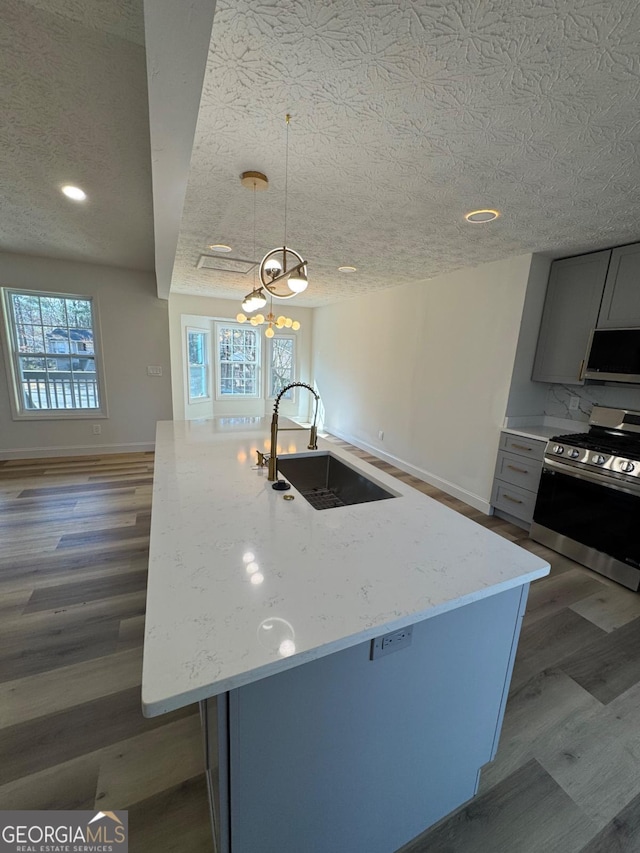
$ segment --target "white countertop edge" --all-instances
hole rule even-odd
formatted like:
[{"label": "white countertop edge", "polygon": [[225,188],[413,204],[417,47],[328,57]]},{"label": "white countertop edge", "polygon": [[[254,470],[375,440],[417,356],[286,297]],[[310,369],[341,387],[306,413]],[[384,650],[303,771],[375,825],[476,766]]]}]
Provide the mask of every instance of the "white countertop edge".
[{"label": "white countertop edge", "polygon": [[272,661],[262,666],[210,684],[163,699],[146,698],[144,684],[142,690],[142,710],[145,717],[152,718],[216,696],[273,675],[293,669],[299,666],[371,640],[381,635],[443,614],[461,607],[527,584],[546,576],[550,573],[550,566],[547,564],[541,568],[463,596],[458,599],[448,601],[391,621],[383,625],[378,625],[292,656]]}]

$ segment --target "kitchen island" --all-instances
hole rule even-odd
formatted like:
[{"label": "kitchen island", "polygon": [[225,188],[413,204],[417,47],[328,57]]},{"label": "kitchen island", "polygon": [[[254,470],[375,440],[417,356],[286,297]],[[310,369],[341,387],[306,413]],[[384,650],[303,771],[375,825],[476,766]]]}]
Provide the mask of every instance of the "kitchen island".
[{"label": "kitchen island", "polygon": [[[327,451],[393,495],[389,499],[324,510],[314,509],[297,491],[274,492],[265,469],[255,469],[256,450],[269,450],[267,418],[223,418],[204,421],[158,423],[142,689],[143,713],[153,716],[200,701],[215,844],[221,853],[334,853],[391,853],[476,793],[481,767],[495,755],[529,582],[548,574],[547,563],[334,445],[320,440],[318,453]],[[289,431],[281,424],[278,454],[308,454],[306,431]]]}]

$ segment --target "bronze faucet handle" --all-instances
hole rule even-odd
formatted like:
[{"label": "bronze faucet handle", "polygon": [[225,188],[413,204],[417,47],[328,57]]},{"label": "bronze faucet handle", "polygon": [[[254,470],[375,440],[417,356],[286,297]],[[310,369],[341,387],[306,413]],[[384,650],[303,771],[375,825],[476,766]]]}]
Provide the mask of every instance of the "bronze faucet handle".
[{"label": "bronze faucet handle", "polygon": [[257,466],[261,468],[267,467],[266,466],[266,458],[264,453],[259,450],[256,450],[257,456]]}]

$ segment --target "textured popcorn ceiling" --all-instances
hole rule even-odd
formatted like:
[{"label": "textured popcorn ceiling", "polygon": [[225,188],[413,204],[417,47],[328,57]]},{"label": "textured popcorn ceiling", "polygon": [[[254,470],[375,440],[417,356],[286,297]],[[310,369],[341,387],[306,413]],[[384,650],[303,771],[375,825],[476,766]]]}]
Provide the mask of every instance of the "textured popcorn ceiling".
[{"label": "textured popcorn ceiling", "polygon": [[[148,117],[142,0],[2,0],[0,7],[0,28],[4,37],[0,54],[0,79],[3,87],[0,139],[0,250],[143,269],[153,269],[153,234]],[[72,204],[59,191],[64,183],[79,184],[89,195],[84,204]]]},{"label": "textured popcorn ceiling", "polygon": [[[249,168],[266,172],[272,184],[268,192],[257,194],[257,258],[283,240],[284,114],[291,111],[288,242],[309,260],[310,287],[297,304],[316,305],[394,285],[423,280],[446,271],[530,251],[569,254],[640,239],[639,97],[640,7],[636,0],[408,0],[397,2],[355,0],[218,0],[172,288],[176,292],[240,298],[247,291],[247,278],[198,270],[195,263],[211,241],[231,244],[234,257],[252,258],[253,198],[239,183],[238,175]],[[477,207],[498,207],[504,215],[495,223],[471,226],[462,221],[463,213]],[[336,268],[347,263],[358,267],[357,274],[343,275]]]}]

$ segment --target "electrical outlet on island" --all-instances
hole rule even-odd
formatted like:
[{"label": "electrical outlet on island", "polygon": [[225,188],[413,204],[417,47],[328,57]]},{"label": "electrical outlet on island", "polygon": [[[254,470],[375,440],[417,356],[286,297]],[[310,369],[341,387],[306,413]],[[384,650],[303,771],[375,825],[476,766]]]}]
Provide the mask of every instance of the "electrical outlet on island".
[{"label": "electrical outlet on island", "polygon": [[579,397],[577,396],[571,396],[569,402],[569,410],[572,411],[577,411],[579,407]]}]

